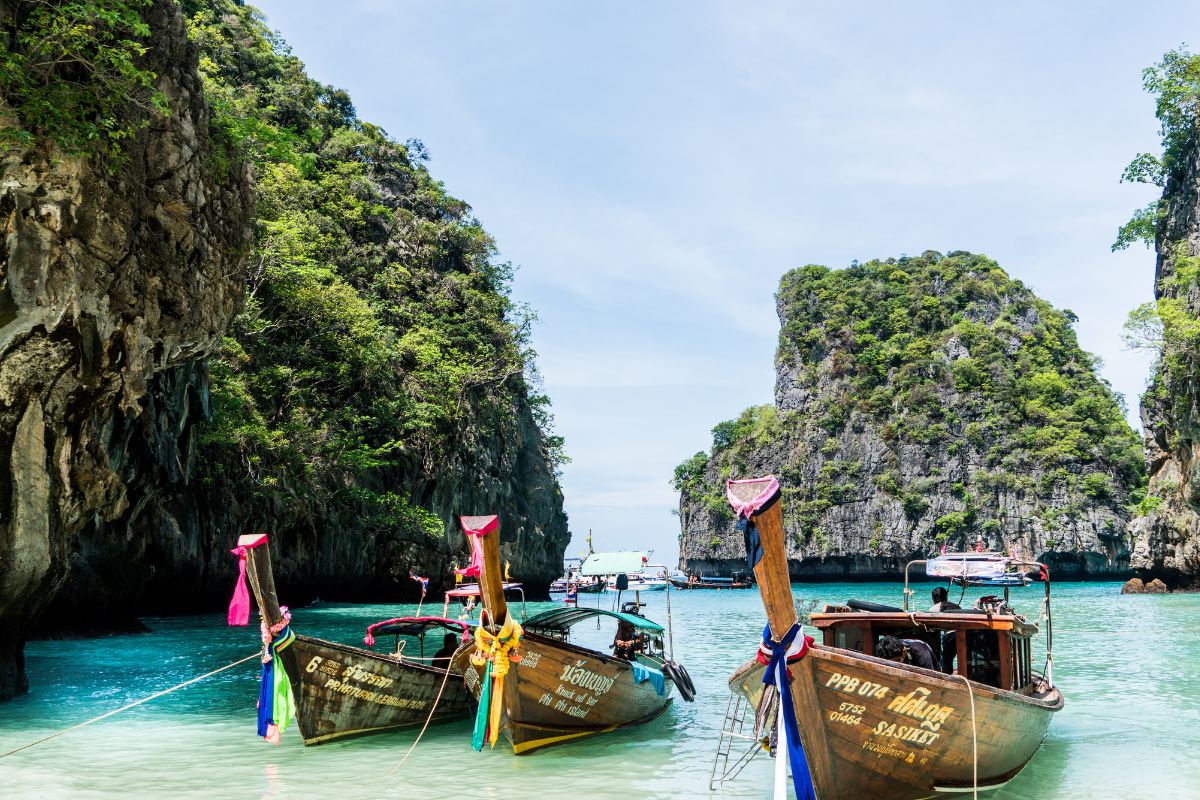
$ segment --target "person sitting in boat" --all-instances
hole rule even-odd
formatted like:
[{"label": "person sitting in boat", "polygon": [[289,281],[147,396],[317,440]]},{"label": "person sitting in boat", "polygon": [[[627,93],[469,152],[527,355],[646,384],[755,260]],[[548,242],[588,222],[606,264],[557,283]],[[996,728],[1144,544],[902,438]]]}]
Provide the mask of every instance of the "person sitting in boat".
[{"label": "person sitting in boat", "polygon": [[618,625],[613,644],[614,657],[629,661],[634,660],[638,652],[644,649],[646,641],[644,634],[636,631],[631,623],[621,620]]},{"label": "person sitting in boat", "polygon": [[442,648],[434,655],[431,662],[431,666],[442,669],[448,669],[450,664],[451,658],[458,648],[459,644],[459,638],[457,634],[451,633],[447,633],[444,637]]},{"label": "person sitting in boat", "polygon": [[933,589],[932,593],[932,597],[934,604],[929,611],[934,612],[944,612],[956,610],[962,610],[960,605],[948,599],[948,590],[944,587],[940,586]]},{"label": "person sitting in boat", "polygon": [[909,664],[931,670],[937,670],[933,656],[932,649],[926,642],[915,639],[901,639],[890,635],[881,637],[875,647],[875,655],[886,660]]}]

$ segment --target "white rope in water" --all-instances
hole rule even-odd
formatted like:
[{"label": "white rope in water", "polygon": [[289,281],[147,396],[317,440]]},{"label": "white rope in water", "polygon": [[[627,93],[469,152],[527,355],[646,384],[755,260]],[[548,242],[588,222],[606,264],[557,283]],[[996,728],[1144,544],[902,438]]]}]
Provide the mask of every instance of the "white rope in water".
[{"label": "white rope in water", "polygon": [[973,797],[977,800],[978,794],[978,763],[976,713],[973,692],[969,679],[955,672],[954,676],[960,679],[966,684],[970,701],[973,744]]},{"label": "white rope in water", "polygon": [[437,696],[426,720],[421,730],[411,746],[399,763],[390,771],[386,777],[390,777],[398,771],[408,759],[419,743],[432,719],[440,702],[451,671],[447,667]]},{"label": "white rope in water", "polygon": [[256,651],[254,654],[207,673],[141,699],[81,723],[72,726],[12,750],[0,754],[0,759],[16,753],[25,750],[74,730],[84,727],[163,696],[251,660],[260,658],[261,653]]}]

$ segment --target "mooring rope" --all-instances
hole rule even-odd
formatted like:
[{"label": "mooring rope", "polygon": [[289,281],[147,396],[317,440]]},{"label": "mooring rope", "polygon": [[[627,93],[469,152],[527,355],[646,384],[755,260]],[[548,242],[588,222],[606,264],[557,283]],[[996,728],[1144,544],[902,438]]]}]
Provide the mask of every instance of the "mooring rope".
[{"label": "mooring rope", "polygon": [[35,746],[74,730],[84,727],[168,694],[204,679],[261,656],[257,650],[254,654],[197,677],[191,679],[165,690],[157,692],[144,698],[81,723],[69,727],[17,748],[0,754],[0,759]]},{"label": "mooring rope", "polygon": [[958,673],[954,673],[954,677],[961,679],[967,686],[970,702],[973,745],[973,798],[978,798],[978,763],[977,740],[976,713],[973,692],[970,681],[965,677]]},{"label": "mooring rope", "polygon": [[390,777],[398,771],[408,759],[419,743],[432,719],[440,702],[450,674],[449,668],[447,668],[437,696],[427,718],[418,735],[409,749],[399,763],[390,771],[386,777]]}]

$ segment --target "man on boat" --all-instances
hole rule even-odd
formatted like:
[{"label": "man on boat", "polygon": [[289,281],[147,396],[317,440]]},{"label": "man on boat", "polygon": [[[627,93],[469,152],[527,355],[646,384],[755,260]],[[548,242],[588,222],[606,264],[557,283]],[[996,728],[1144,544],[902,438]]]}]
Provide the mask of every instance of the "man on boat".
[{"label": "man on boat", "polygon": [[618,625],[613,644],[614,657],[630,661],[634,660],[638,652],[645,648],[645,636],[634,629],[633,625],[623,619]]},{"label": "man on boat", "polygon": [[939,586],[932,590],[932,597],[934,604],[929,611],[934,612],[944,612],[956,610],[962,610],[960,605],[948,599],[948,592],[945,587]]},{"label": "man on boat", "polygon": [[875,655],[880,658],[901,663],[905,663],[931,670],[937,670],[933,656],[932,648],[923,641],[915,639],[902,639],[892,636],[884,636],[877,643],[875,649]]},{"label": "man on boat", "polygon": [[446,633],[443,642],[443,646],[433,657],[430,665],[436,668],[448,669],[452,657],[458,648],[459,644],[459,638],[457,634],[451,633]]}]

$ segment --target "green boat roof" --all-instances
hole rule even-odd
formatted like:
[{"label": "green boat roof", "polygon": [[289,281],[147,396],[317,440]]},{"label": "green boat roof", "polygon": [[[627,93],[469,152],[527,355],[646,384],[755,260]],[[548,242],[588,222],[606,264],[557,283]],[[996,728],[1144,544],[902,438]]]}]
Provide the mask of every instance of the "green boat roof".
[{"label": "green boat roof", "polygon": [[600,616],[609,617],[627,622],[635,628],[655,633],[663,633],[664,629],[661,625],[636,615],[617,612],[594,608],[575,608],[571,607],[551,610],[527,619],[523,627],[559,630],[566,630],[580,622]]}]

